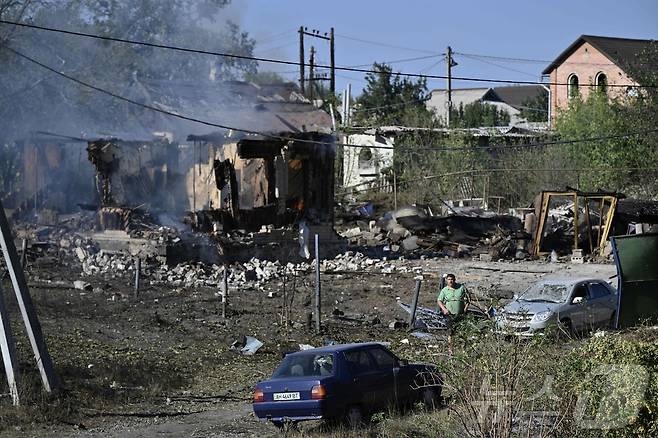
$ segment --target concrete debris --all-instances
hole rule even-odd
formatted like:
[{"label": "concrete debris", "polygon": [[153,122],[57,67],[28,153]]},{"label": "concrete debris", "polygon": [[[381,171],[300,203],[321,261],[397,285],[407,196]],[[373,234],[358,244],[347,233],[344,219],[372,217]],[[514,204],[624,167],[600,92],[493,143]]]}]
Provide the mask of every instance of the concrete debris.
[{"label": "concrete debris", "polygon": [[91,284],[84,281],[78,280],[73,283],[75,289],[80,290],[88,291],[92,291],[93,289],[92,285]]},{"label": "concrete debris", "polygon": [[411,236],[402,241],[402,245],[405,250],[408,251],[412,251],[419,248],[419,245],[417,244],[418,240],[418,236]]},{"label": "concrete debris", "polygon": [[433,341],[437,339],[438,338],[434,335],[426,332],[415,331],[411,333],[411,335],[417,338],[428,341]]},{"label": "concrete debris", "polygon": [[406,328],[407,324],[407,323],[401,320],[396,319],[396,320],[391,321],[388,326],[391,329],[399,329]]},{"label": "concrete debris", "polygon": [[87,256],[86,252],[81,248],[78,247],[74,249],[77,256],[81,262],[84,262]]}]

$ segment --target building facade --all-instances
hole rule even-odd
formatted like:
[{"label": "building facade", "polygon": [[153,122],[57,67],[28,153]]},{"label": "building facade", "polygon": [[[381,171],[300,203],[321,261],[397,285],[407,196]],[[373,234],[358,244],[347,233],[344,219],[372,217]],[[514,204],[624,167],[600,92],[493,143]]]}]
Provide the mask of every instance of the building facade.
[{"label": "building facade", "polygon": [[553,120],[560,110],[568,109],[570,99],[578,98],[585,99],[595,90],[599,90],[614,98],[637,95],[639,82],[633,77],[637,75],[638,69],[647,68],[647,64],[642,61],[642,56],[647,54],[656,41],[582,35],[556,58],[542,73],[550,78],[551,97],[550,102]]}]

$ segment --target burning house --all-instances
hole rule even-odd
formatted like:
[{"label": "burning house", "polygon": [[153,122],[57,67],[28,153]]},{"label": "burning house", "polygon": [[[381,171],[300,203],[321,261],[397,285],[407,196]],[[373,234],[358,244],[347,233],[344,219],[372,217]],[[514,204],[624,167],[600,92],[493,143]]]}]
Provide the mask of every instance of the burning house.
[{"label": "burning house", "polygon": [[302,221],[309,226],[324,230],[325,237],[332,235],[333,212],[335,141],[331,133],[331,119],[327,113],[314,107],[290,85],[264,87],[242,82],[232,82],[220,94],[200,95],[197,89],[187,88],[188,94],[173,102],[151,97],[163,107],[175,107],[182,113],[204,120],[214,120],[228,126],[235,126],[236,130],[208,131],[201,125],[186,122],[154,127],[163,131],[156,139],[139,141],[114,138],[101,138],[88,141],[88,156],[96,171],[96,186],[100,202],[100,225],[105,230],[125,229],[134,211],[147,209],[154,217],[163,212],[186,217],[194,230],[208,232],[216,232],[237,230],[254,231],[289,227]]},{"label": "burning house", "polygon": [[[239,139],[232,139],[222,135],[191,136],[187,138],[209,154],[206,163],[195,163],[191,194],[195,228],[208,230],[210,226],[231,229],[239,228],[255,231],[266,225],[277,227],[288,226],[303,219],[311,224],[331,224],[333,219],[333,170],[335,155],[332,136],[317,132],[285,132],[278,132],[274,138],[258,135],[254,136],[246,135]],[[211,184],[203,183],[198,188],[195,181],[197,176],[211,180]]]}]

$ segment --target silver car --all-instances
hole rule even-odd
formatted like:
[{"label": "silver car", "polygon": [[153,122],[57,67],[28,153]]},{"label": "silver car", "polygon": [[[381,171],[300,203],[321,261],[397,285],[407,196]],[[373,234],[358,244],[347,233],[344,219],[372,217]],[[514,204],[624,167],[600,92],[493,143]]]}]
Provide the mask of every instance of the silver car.
[{"label": "silver car", "polygon": [[601,327],[614,326],[616,321],[617,297],[616,289],[603,280],[588,278],[566,279],[543,280],[533,285],[517,296],[498,313],[496,320],[497,329],[504,333],[525,336],[532,336],[550,326],[556,326],[569,333],[579,333]]}]

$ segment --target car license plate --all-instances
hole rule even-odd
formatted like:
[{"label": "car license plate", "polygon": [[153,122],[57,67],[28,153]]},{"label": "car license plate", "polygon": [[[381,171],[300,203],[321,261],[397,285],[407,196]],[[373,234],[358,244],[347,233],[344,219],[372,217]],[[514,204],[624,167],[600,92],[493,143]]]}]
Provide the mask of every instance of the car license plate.
[{"label": "car license plate", "polygon": [[295,400],[299,400],[300,398],[300,393],[298,392],[288,392],[284,393],[274,393],[273,396],[273,400],[276,401]]}]

